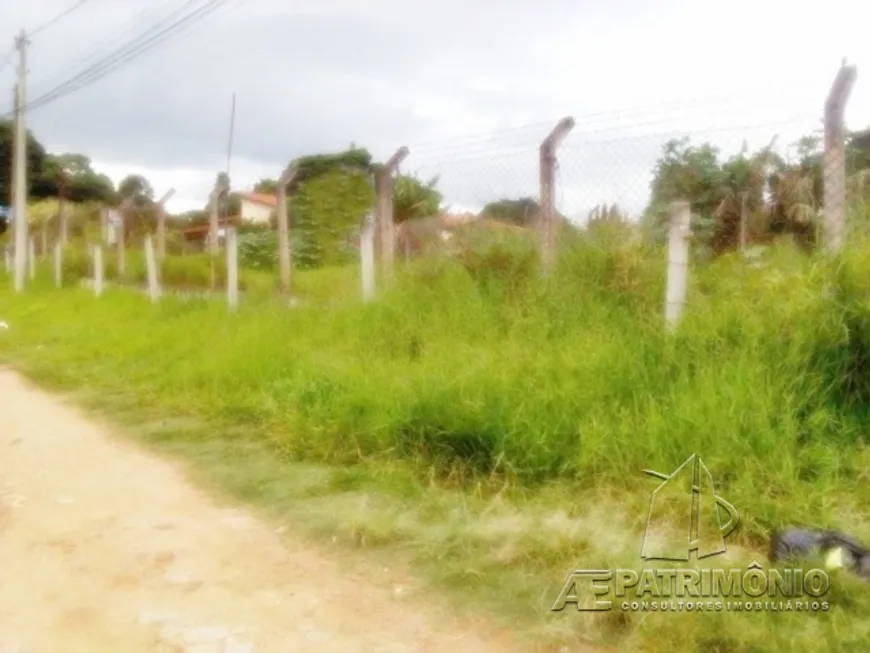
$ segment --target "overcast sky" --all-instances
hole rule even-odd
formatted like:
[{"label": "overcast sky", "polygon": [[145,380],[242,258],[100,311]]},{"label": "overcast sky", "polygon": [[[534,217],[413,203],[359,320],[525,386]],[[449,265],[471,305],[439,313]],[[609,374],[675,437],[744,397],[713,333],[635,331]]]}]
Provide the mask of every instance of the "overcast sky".
[{"label": "overcast sky", "polygon": [[[559,152],[558,199],[561,210],[578,218],[598,202],[614,202],[638,211],[646,200],[650,168],[667,138],[685,133],[735,152],[745,138],[752,145],[766,144],[776,133],[782,146],[819,126],[825,95],[843,57],[858,65],[859,75],[846,116],[850,128],[870,126],[870,52],[865,44],[870,5],[852,0],[827,0],[824,4],[761,0],[732,0],[727,4],[682,0],[610,0],[591,3],[574,0],[364,0],[228,0],[201,21],[95,83],[34,109],[27,124],[50,152],[85,152],[98,170],[117,180],[132,172],[145,174],[159,195],[173,186],[178,191],[168,207],[173,211],[202,207],[217,172],[226,168],[231,97],[237,95],[231,174],[234,190],[247,190],[261,177],[276,177],[289,160],[299,155],[340,150],[355,142],[383,160],[402,144],[412,149],[401,170],[429,177],[439,173],[447,202],[456,208],[477,208],[488,200],[537,193],[537,144],[562,116],[573,115],[578,124]],[[206,5],[212,0],[92,0],[31,38],[28,95],[31,102],[126,44],[174,12]],[[71,6],[76,0],[0,0],[0,44],[11,46],[17,29],[35,30]],[[13,65],[0,70],[0,113],[11,108]]]}]

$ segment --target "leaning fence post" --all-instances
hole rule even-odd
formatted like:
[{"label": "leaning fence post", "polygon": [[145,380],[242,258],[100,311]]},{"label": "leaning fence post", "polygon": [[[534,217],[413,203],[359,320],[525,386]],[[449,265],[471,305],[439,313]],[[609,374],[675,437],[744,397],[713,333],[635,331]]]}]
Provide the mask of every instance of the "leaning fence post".
[{"label": "leaning fence post", "polygon": [[395,230],[393,204],[394,188],[394,174],[400,164],[409,154],[409,149],[403,146],[398,149],[376,173],[375,180],[377,222],[380,228],[380,248],[382,275],[382,283],[386,284],[392,279],[394,264],[395,242]]},{"label": "leaning fence post", "polygon": [[164,261],[166,254],[166,216],[165,203],[175,194],[175,189],[171,187],[157,203],[157,229],[156,236],[157,240],[156,255],[160,261]]},{"label": "leaning fence post", "polygon": [[227,226],[225,231],[226,235],[227,278],[227,299],[230,310],[234,310],[238,307],[239,299],[238,256],[238,245],[235,228]]},{"label": "leaning fence post", "polygon": [[149,294],[153,302],[159,301],[160,296],[160,289],[157,276],[157,263],[151,237],[150,235],[146,235],[144,241],[144,246]]},{"label": "leaning fence post", "polygon": [[94,288],[95,294],[97,297],[101,296],[103,291],[104,271],[102,248],[100,245],[94,245],[93,248]]},{"label": "leaning fence post", "polygon": [[375,216],[371,213],[367,213],[364,219],[360,233],[360,257],[363,301],[368,302],[373,299],[375,292],[375,256],[374,252],[375,226]]},{"label": "leaning fence post", "polygon": [[54,263],[55,283],[58,288],[62,287],[62,246],[60,242],[54,244]]},{"label": "leaning fence post", "polygon": [[681,317],[685,304],[688,280],[689,246],[689,239],[691,232],[691,208],[689,203],[684,201],[676,201],[671,204],[670,211],[670,220],[665,315],[667,326],[671,328],[675,327]]},{"label": "leaning fence post", "polygon": [[844,61],[832,85],[825,105],[824,118],[823,190],[824,196],[824,245],[829,252],[837,252],[842,249],[846,235],[846,177],[844,112],[856,80],[857,70],[855,66],[846,66]]},{"label": "leaning fence post", "polygon": [[571,117],[565,117],[557,124],[540,145],[539,152],[539,194],[540,214],[539,219],[541,268],[542,274],[546,276],[550,274],[555,266],[556,254],[557,228],[555,190],[556,150],[561,143],[575,125],[575,120]]}]

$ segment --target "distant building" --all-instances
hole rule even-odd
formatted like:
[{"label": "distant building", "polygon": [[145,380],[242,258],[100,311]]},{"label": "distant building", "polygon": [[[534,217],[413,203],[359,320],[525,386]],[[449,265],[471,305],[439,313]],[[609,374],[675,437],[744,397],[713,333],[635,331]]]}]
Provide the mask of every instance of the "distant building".
[{"label": "distant building", "polygon": [[257,224],[268,224],[277,207],[277,196],[268,194],[243,192],[238,194],[240,201],[240,217],[243,222],[249,222]]}]

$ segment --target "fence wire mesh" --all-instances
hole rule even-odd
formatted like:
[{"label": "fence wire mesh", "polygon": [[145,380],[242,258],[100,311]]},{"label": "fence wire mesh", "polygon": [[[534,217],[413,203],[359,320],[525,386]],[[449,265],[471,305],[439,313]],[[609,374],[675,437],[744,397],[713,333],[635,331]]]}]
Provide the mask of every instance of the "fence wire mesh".
[{"label": "fence wire mesh", "polygon": [[[789,238],[809,248],[827,243],[837,250],[847,232],[867,231],[864,226],[870,182],[870,135],[844,133],[840,147],[827,143],[821,113],[806,113],[756,124],[665,131],[657,130],[654,123],[634,126],[617,136],[579,122],[555,152],[555,201],[558,221],[581,229],[606,223],[631,225],[642,236],[662,243],[667,237],[670,202],[684,200],[691,205],[694,250],[712,255],[769,243],[781,237]],[[437,179],[448,212],[499,219],[523,227],[534,227],[541,206],[541,143],[553,125],[549,124],[468,138],[461,142],[413,148],[404,168],[424,180]]]}]

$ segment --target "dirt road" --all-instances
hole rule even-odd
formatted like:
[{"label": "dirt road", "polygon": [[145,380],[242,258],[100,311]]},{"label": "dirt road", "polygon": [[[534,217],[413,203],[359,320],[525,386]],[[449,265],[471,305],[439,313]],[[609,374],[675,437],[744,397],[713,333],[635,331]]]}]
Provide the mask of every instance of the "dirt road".
[{"label": "dirt road", "polygon": [[7,370],[0,370],[0,653],[127,653],[174,651],[195,653],[384,652],[478,653],[516,651],[509,641],[468,624],[461,625],[434,606],[396,595],[376,579],[377,569],[352,579],[339,572],[337,563],[300,542],[287,544],[273,529],[240,511],[220,508],[185,481],[179,468],[117,438]]}]

